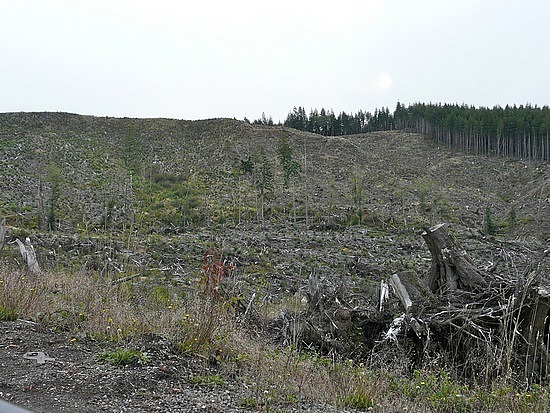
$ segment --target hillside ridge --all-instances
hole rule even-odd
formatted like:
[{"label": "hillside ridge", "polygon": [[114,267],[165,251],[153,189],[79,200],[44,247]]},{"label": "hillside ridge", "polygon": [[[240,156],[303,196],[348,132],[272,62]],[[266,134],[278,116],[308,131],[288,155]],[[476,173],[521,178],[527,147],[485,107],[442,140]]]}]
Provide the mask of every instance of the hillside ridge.
[{"label": "hillside ridge", "polygon": [[[352,180],[361,178],[362,209],[368,206],[384,213],[382,219],[391,219],[392,211],[385,211],[397,197],[401,198],[401,212],[418,219],[418,205],[427,201],[426,197],[443,198],[449,210],[457,210],[463,203],[460,197],[472,197],[470,208],[483,210],[490,206],[501,221],[513,206],[523,221],[537,220],[537,224],[523,232],[536,231],[535,236],[545,238],[548,233],[548,226],[543,213],[548,203],[548,165],[536,166],[503,158],[474,156],[448,151],[420,135],[400,131],[382,132],[336,137],[325,137],[278,126],[268,127],[230,119],[214,119],[194,121],[167,119],[141,119],[97,117],[63,113],[2,113],[0,117],[0,136],[3,214],[7,216],[23,212],[14,206],[5,207],[15,199],[21,201],[20,209],[36,209],[51,196],[53,169],[59,168],[57,175],[61,180],[60,202],[74,206],[74,199],[85,191],[92,222],[98,219],[100,206],[106,193],[114,198],[123,196],[126,177],[130,174],[144,180],[155,174],[171,174],[184,179],[194,174],[202,175],[196,185],[206,185],[214,191],[230,193],[236,189],[235,177],[239,172],[240,162],[257,157],[263,149],[274,178],[273,205],[280,200],[280,194],[285,192],[281,180],[282,173],[277,151],[281,139],[288,139],[295,159],[302,167],[299,178],[294,180],[297,197],[303,200],[307,175],[312,205],[322,215],[350,207],[353,202]],[[483,223],[468,214],[461,213],[451,219],[464,220],[466,225],[481,227]],[[44,201],[40,201],[36,195],[41,184]],[[537,191],[540,199],[535,207],[532,197]],[[66,211],[67,218],[72,218],[74,211]],[[482,193],[478,200],[475,192]]]}]

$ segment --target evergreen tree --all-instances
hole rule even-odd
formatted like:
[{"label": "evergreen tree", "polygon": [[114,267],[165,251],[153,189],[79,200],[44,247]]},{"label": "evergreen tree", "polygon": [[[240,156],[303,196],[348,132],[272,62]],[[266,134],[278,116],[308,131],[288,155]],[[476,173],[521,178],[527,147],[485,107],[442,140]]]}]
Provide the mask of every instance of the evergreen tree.
[{"label": "evergreen tree", "polygon": [[278,157],[283,171],[284,183],[285,187],[289,187],[291,179],[296,176],[299,172],[301,168],[298,162],[294,161],[293,156],[292,149],[286,137],[281,137],[278,149]]},{"label": "evergreen tree", "polygon": [[312,109],[308,117],[301,106],[292,110],[285,121],[284,126],[328,136],[342,135],[399,129],[408,129],[428,136],[447,147],[478,154],[514,157],[539,162],[550,162],[550,108],[527,105],[486,108],[465,105],[433,104],[415,103],[407,107],[398,102],[393,113],[386,107],[376,108],[373,113],[360,111],[354,114],[342,112],[337,116],[331,111]]}]

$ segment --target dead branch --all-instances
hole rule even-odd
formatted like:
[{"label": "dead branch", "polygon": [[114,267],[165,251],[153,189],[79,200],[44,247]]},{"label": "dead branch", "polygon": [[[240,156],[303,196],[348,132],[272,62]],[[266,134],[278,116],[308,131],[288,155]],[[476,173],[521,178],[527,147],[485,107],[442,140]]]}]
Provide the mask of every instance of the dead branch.
[{"label": "dead branch", "polygon": [[137,273],[126,277],[121,278],[111,281],[110,286],[114,286],[124,282],[126,282],[136,278],[141,275],[141,273]]},{"label": "dead branch", "polygon": [[5,245],[6,224],[6,222],[5,218],[1,218],[3,219],[0,222],[0,256],[1,256],[3,249]]}]

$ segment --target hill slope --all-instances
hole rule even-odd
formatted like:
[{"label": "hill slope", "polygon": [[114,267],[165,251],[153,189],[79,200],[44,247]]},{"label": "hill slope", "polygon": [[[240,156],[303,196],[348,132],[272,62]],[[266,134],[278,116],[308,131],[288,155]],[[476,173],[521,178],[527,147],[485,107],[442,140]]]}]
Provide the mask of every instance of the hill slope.
[{"label": "hill slope", "polygon": [[[325,137],[280,127],[265,127],[228,119],[189,121],[162,119],[128,119],[100,118],[60,113],[0,113],[0,216],[7,217],[8,242],[32,234],[43,267],[82,266],[121,276],[135,271],[188,278],[196,274],[204,250],[214,245],[225,249],[250,279],[266,277],[292,291],[300,287],[313,265],[322,277],[350,276],[350,267],[367,266],[360,279],[378,278],[409,268],[426,269],[427,250],[418,234],[419,230],[442,222],[450,224],[454,233],[477,242],[469,247],[478,253],[480,265],[492,260],[495,245],[483,245],[488,229],[501,234],[500,239],[526,242],[530,251],[543,249],[550,235],[550,175],[548,164],[537,167],[518,161],[453,153],[417,134],[398,131],[336,137]],[[287,141],[290,155],[300,168],[286,186],[278,149]],[[18,254],[14,244],[8,254],[15,258]]]},{"label": "hill slope", "polygon": [[[139,214],[159,212],[147,222],[157,231],[174,224],[207,226],[217,221],[256,220],[259,172],[263,162],[274,176],[267,194],[266,206],[270,210],[265,219],[287,220],[292,206],[291,194],[295,194],[300,218],[304,220],[306,192],[313,225],[330,220],[348,224],[358,209],[363,210],[363,220],[406,228],[446,221],[478,229],[482,229],[484,210],[490,206],[496,221],[506,221],[513,207],[517,218],[511,235],[531,235],[543,239],[548,238],[549,173],[547,165],[536,168],[524,163],[500,158],[478,157],[449,152],[419,135],[396,131],[337,137],[325,137],[277,127],[264,127],[227,119],[184,121],[164,119],[127,119],[99,118],[59,113],[17,113],[0,115],[0,214],[45,230],[49,212],[59,229],[72,232],[83,227],[101,227],[101,217],[109,207],[112,219],[120,226],[122,221],[137,222]],[[288,140],[294,160],[300,164],[302,170],[287,189],[284,185],[277,150],[283,138]],[[255,176],[241,173],[241,162],[250,159],[255,163]],[[181,196],[176,206],[165,202],[175,195]],[[181,218],[186,211],[191,217]]]}]

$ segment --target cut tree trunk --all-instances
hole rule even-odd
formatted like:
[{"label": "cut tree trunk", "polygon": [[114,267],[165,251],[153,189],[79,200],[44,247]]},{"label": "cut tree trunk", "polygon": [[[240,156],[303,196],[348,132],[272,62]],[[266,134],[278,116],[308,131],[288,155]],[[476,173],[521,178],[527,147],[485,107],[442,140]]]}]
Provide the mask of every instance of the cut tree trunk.
[{"label": "cut tree trunk", "polygon": [[31,243],[29,238],[27,237],[24,243],[18,239],[15,239],[19,247],[22,258],[24,259],[27,265],[29,271],[34,274],[40,274],[41,272],[40,267],[37,260],[35,251],[33,246]]},{"label": "cut tree trunk", "polygon": [[458,244],[445,230],[445,224],[440,224],[424,231],[422,235],[427,244],[432,256],[432,265],[429,271],[427,281],[428,288],[434,293],[439,294],[443,294],[454,291],[458,289],[471,291],[480,290],[487,288],[489,284],[482,274],[477,270],[467,255]]}]

